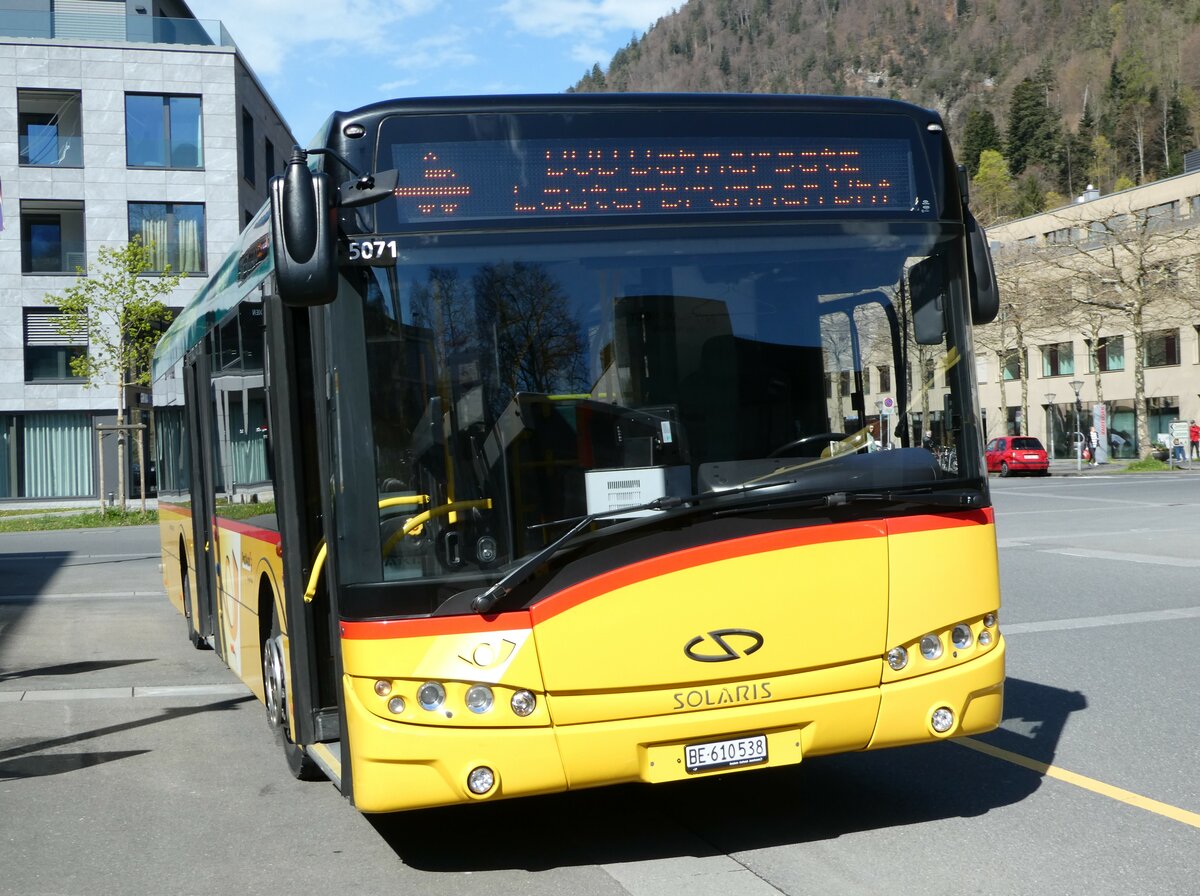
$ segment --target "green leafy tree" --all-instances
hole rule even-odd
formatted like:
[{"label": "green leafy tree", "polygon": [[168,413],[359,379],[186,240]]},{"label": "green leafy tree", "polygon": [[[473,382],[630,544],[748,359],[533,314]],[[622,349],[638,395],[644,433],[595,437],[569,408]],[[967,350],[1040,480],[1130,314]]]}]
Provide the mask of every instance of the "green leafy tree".
[{"label": "green leafy tree", "polygon": [[992,111],[975,105],[967,114],[963,129],[961,162],[966,166],[971,177],[975,177],[978,172],[981,153],[986,150],[1002,151],[1004,144],[1002,136],[997,126]]},{"label": "green leafy tree", "polygon": [[[47,294],[44,301],[59,308],[58,328],[65,336],[87,335],[88,352],[72,358],[70,365],[73,374],[85,379],[89,387],[96,388],[102,383],[117,387],[117,426],[125,425],[127,389],[132,386],[149,386],[152,355],[163,323],[169,321],[170,313],[162,300],[176,288],[185,274],[172,272],[169,265],[160,273],[153,273],[154,243],[143,244],[137,236],[130,243],[120,248],[101,247],[94,275],[85,275],[81,271],[74,284],[58,294]],[[126,500],[124,474],[125,464],[123,432],[118,431],[118,496],[123,510]]]},{"label": "green leafy tree", "polygon": [[1015,191],[1015,214],[1019,217],[1025,217],[1039,213],[1045,210],[1047,205],[1046,194],[1037,177],[1030,173],[1026,173],[1017,183]]},{"label": "green leafy tree", "polygon": [[976,211],[979,221],[986,228],[1011,215],[1016,203],[1016,192],[1007,162],[1001,154],[994,150],[985,150],[981,153],[978,171],[972,183],[972,204]]}]

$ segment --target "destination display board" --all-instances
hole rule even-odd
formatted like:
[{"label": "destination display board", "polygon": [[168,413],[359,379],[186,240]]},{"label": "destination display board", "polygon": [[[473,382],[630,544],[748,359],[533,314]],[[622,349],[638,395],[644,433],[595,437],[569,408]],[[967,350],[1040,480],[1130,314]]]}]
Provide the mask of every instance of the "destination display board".
[{"label": "destination display board", "polygon": [[387,147],[378,164],[398,170],[394,208],[382,213],[399,227],[430,223],[479,222],[512,219],[542,220],[626,216],[881,212],[923,215],[930,213],[930,197],[917,195],[911,141],[888,137],[780,137],[776,136],[670,137],[643,138],[556,138],[398,143]]}]

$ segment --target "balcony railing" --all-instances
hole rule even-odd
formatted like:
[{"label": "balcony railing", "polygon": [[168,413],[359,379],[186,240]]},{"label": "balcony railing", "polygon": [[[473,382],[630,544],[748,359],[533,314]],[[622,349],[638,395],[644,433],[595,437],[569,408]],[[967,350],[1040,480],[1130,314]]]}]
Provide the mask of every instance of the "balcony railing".
[{"label": "balcony railing", "polygon": [[55,39],[76,41],[85,40],[107,40],[130,43],[235,47],[232,39],[220,21],[140,15],[130,16],[99,13],[58,12],[41,9],[6,9],[0,17],[0,37]]}]

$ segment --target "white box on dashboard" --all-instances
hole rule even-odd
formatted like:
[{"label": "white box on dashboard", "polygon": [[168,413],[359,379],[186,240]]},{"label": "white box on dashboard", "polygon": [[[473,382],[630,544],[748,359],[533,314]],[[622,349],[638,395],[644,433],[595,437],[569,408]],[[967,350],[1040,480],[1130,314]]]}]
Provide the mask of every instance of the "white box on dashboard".
[{"label": "white box on dashboard", "polygon": [[[585,471],[587,514],[607,513],[641,505],[665,496],[684,497],[692,493],[690,468],[686,466],[654,467],[599,469]],[[613,513],[614,518],[631,518],[647,515],[656,511],[642,510],[623,514]]]}]

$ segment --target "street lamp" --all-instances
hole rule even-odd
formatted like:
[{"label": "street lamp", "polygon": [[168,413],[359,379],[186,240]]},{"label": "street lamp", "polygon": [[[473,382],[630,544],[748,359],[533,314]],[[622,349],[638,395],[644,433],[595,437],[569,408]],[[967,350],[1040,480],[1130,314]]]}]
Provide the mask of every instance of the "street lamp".
[{"label": "street lamp", "polygon": [[1080,380],[1073,380],[1069,384],[1075,395],[1075,432],[1077,439],[1076,444],[1077,466],[1077,472],[1081,471],[1082,461],[1082,450],[1083,436],[1080,430],[1080,416],[1081,406],[1080,393],[1083,386],[1084,382]]},{"label": "street lamp", "polygon": [[1046,393],[1045,396],[1047,403],[1047,427],[1049,450],[1049,455],[1052,459],[1054,455],[1053,428],[1053,402],[1055,397],[1054,393]]}]

